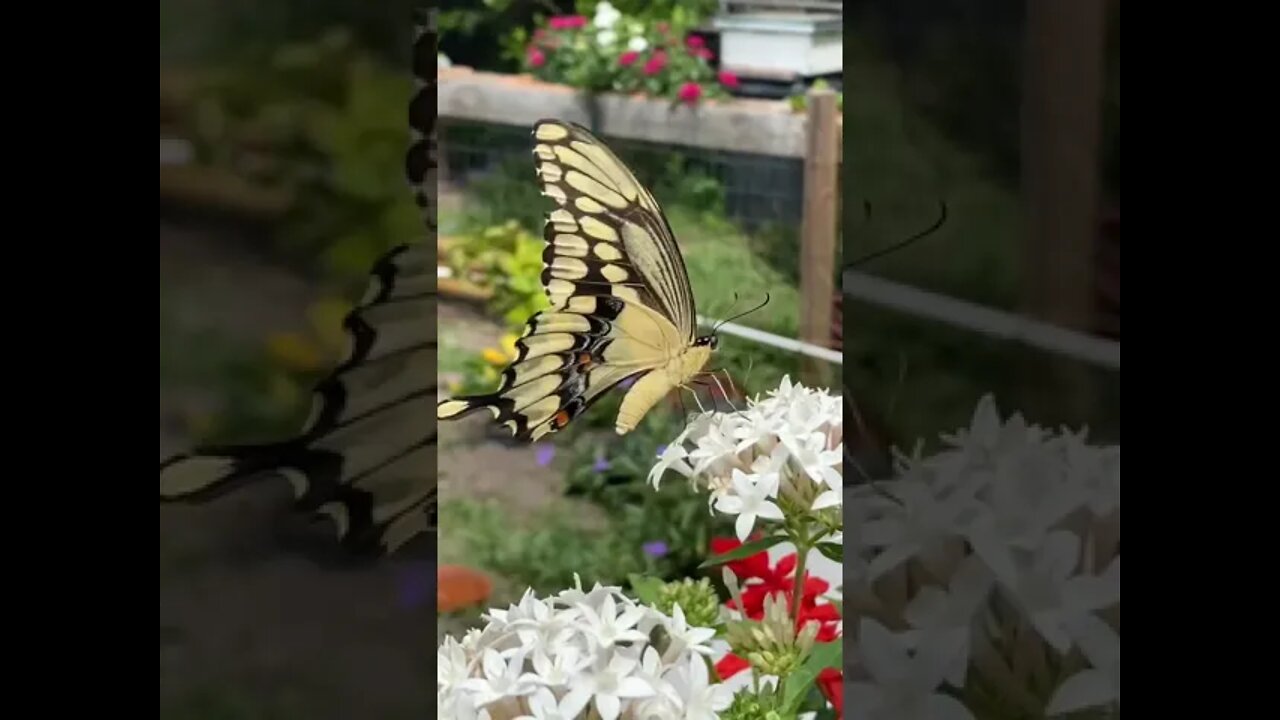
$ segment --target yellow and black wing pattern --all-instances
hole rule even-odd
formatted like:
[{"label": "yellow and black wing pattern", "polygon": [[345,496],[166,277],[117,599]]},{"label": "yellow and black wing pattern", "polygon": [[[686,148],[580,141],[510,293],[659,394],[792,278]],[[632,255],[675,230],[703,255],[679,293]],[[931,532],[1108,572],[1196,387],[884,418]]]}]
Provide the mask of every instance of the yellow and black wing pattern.
[{"label": "yellow and black wing pattern", "polygon": [[283,475],[292,483],[299,510],[332,516],[343,544],[360,553],[393,549],[430,526],[435,502],[436,419],[430,411],[436,400],[435,357],[435,261],[424,245],[412,245],[395,250],[380,261],[372,274],[369,300],[351,312],[344,322],[352,346],[347,360],[314,388],[312,415],[300,435],[280,443],[203,448],[166,460],[160,467],[161,500],[203,501],[267,475]]},{"label": "yellow and black wing pattern", "polygon": [[441,401],[437,416],[452,420],[484,407],[518,439],[533,440],[562,428],[620,381],[658,369],[695,341],[696,308],[686,269],[668,221],[653,196],[603,143],[581,126],[560,120],[541,120],[534,126],[534,159],[543,194],[557,203],[545,220],[542,282],[552,307],[529,318],[523,337],[517,343],[517,359],[503,373],[500,387],[493,393]]},{"label": "yellow and black wing pattern", "polygon": [[161,501],[204,501],[249,482],[272,476],[285,476],[293,486],[298,511],[332,517],[342,545],[360,554],[389,553],[421,533],[435,529],[437,508],[436,417],[431,411],[437,396],[435,194],[435,32],[420,25],[414,47],[417,90],[409,108],[414,135],[406,161],[407,176],[424,218],[428,241],[402,246],[385,254],[373,267],[364,298],[343,320],[350,346],[346,359],[314,388],[312,414],[301,433],[286,441],[268,444],[202,448],[167,459],[160,466]]}]

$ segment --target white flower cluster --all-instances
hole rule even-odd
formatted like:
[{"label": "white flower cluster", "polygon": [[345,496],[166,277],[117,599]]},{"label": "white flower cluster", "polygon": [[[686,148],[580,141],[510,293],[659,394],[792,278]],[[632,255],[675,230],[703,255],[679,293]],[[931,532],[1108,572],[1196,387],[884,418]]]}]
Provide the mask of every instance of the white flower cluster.
[{"label": "white flower cluster", "polygon": [[[691,720],[711,720],[732,702],[732,689],[710,681],[707,658],[714,629],[689,626],[678,604],[670,616],[626,598],[618,587],[598,585],[584,593],[579,580],[574,588],[541,600],[530,591],[506,610],[490,610],[484,629],[473,629],[459,642],[448,636],[438,650],[438,717],[464,720],[553,719],[597,718],[601,720],[687,718]],[[654,636],[662,637],[661,647],[650,643]]]},{"label": "white flower cluster", "polygon": [[778,502],[783,498],[793,507],[815,511],[842,506],[843,416],[842,399],[823,390],[810,389],[784,378],[778,388],[763,399],[752,399],[745,410],[728,413],[703,413],[693,418],[683,432],[660,453],[658,461],[649,474],[649,481],[656,489],[665,472],[672,469],[711,491],[709,502],[720,512],[737,516],[735,529],[739,540],[745,541],[758,518],[781,521],[784,513]]},{"label": "white flower cluster", "polygon": [[[852,488],[845,558],[845,576],[861,574],[861,581],[844,587],[847,616],[863,616],[856,624],[863,677],[853,677],[844,701],[865,711],[868,718],[973,718],[985,715],[938,690],[945,684],[955,689],[976,683],[1023,704],[1024,714],[1052,716],[1085,708],[1119,705],[1120,653],[1118,622],[1120,595],[1119,522],[1120,490],[1120,447],[1087,445],[1084,433],[1050,432],[1015,415],[1002,423],[992,397],[979,402],[968,429],[942,438],[949,448],[928,458],[899,456],[895,480]],[[1057,688],[1045,705],[1042,695],[1016,683],[1044,684]]]}]

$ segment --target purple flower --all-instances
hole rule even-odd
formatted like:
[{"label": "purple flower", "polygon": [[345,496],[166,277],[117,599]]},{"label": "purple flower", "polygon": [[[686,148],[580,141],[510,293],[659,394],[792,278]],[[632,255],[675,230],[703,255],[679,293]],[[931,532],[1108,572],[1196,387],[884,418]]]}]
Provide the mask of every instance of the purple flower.
[{"label": "purple flower", "polygon": [[397,594],[400,607],[407,609],[412,609],[422,606],[431,599],[431,595],[435,590],[435,569],[433,563],[412,563],[399,572],[397,578]]},{"label": "purple flower", "polygon": [[664,541],[658,540],[645,543],[642,545],[642,549],[645,554],[653,558],[660,558],[666,555],[670,551],[667,545]]},{"label": "purple flower", "polygon": [[603,472],[609,470],[611,467],[611,462],[604,457],[602,453],[597,453],[593,466],[593,470],[596,472]]},{"label": "purple flower", "polygon": [[636,382],[636,377],[634,376],[625,379],[619,383],[619,387],[624,391],[630,389],[632,385]]},{"label": "purple flower", "polygon": [[555,447],[549,444],[542,444],[537,446],[536,451],[536,460],[538,465],[544,467],[548,466],[554,458],[555,454]]}]

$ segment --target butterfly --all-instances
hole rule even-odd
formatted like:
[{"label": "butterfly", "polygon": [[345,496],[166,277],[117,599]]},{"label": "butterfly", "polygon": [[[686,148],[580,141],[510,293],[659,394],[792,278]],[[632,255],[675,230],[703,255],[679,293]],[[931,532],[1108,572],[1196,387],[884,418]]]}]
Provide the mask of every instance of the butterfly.
[{"label": "butterfly", "polygon": [[424,218],[427,240],[395,248],[379,259],[372,269],[363,300],[343,320],[350,347],[346,359],[314,388],[312,414],[301,432],[288,440],[268,444],[203,447],[170,458],[160,464],[161,501],[205,501],[254,480],[284,475],[293,486],[298,512],[332,517],[342,545],[359,554],[375,555],[392,551],[437,526],[436,420],[429,407],[436,402],[436,217],[431,207],[436,180],[435,91],[436,34],[423,18],[415,38],[414,55],[418,88],[409,107],[414,140],[406,156],[406,173]]},{"label": "butterfly", "polygon": [[516,346],[517,358],[502,374],[500,385],[494,393],[446,399],[437,405],[437,419],[454,420],[484,407],[516,438],[531,441],[564,428],[612,388],[627,380],[634,381],[623,396],[614,427],[619,435],[633,430],[651,408],[671,391],[686,386],[700,373],[718,346],[715,333],[698,336],[694,296],[684,262],[669,223],[655,198],[605,144],[580,125],[555,119],[538,120],[533,129],[535,165],[543,194],[557,203],[545,220],[542,282],[551,307],[530,317]]}]

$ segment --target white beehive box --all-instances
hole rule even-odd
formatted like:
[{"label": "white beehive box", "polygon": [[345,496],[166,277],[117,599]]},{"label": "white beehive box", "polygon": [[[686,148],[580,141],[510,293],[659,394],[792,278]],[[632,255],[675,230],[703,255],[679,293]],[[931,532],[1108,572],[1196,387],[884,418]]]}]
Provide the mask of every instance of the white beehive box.
[{"label": "white beehive box", "polygon": [[719,16],[713,19],[713,25],[720,35],[720,61],[722,67],[748,76],[811,77],[841,73],[843,57],[843,21],[839,15],[788,13],[745,13]]}]

